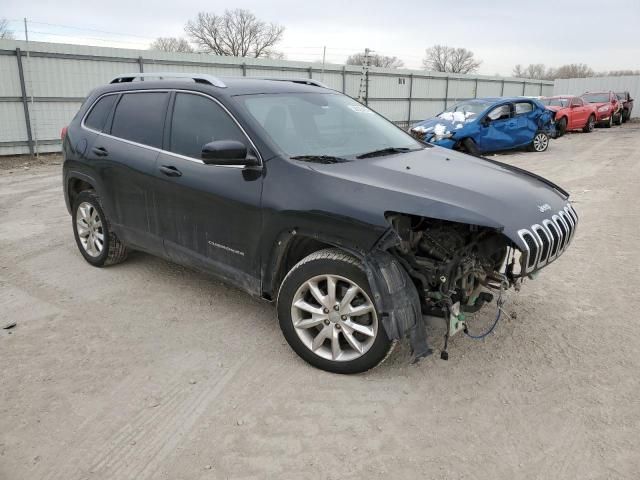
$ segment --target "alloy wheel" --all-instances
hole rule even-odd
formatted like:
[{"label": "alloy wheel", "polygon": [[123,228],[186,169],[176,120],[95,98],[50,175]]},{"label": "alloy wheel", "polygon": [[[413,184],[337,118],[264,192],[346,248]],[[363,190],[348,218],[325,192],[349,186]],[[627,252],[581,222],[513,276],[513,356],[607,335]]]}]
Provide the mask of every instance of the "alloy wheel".
[{"label": "alloy wheel", "polygon": [[104,233],[100,216],[94,206],[87,202],[82,202],[78,207],[76,211],[76,224],[78,236],[81,244],[85,251],[92,257],[97,257],[102,253],[104,246]]},{"label": "alloy wheel", "polygon": [[291,309],[291,317],[296,333],[306,347],[321,358],[334,361],[352,361],[364,355],[372,346],[378,333],[378,318],[373,304],[366,291],[354,282],[342,276],[326,274],[314,277],[303,283],[294,294]]},{"label": "alloy wheel", "polygon": [[533,143],[534,150],[538,152],[543,152],[541,151],[547,150],[546,149],[548,145],[548,139],[547,135],[542,133],[538,133],[534,138]]}]

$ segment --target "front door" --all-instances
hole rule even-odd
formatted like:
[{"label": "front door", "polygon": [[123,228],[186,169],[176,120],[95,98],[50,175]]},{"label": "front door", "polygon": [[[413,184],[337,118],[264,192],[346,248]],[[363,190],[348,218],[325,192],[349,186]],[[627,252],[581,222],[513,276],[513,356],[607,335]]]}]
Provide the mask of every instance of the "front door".
[{"label": "front door", "polygon": [[502,150],[514,147],[514,133],[517,127],[517,121],[512,117],[511,104],[503,104],[489,111],[481,122],[480,132],[478,136],[475,140],[481,151],[485,152]]},{"label": "front door", "polygon": [[250,152],[253,146],[238,125],[218,102],[205,95],[177,91],[171,102],[164,149],[157,159],[155,172],[157,185],[156,215],[164,241],[166,253],[176,262],[206,269],[250,292],[260,294],[259,242],[261,230],[261,215],[262,169],[203,164],[201,157],[202,146],[215,140],[237,140],[246,144]]}]

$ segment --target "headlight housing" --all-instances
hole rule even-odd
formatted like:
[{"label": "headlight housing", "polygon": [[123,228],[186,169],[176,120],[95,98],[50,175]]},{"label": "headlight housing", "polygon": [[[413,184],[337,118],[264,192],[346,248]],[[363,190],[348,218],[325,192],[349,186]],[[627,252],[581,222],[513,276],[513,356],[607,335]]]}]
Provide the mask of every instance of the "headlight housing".
[{"label": "headlight housing", "polygon": [[609,105],[605,105],[598,108],[598,112],[605,112],[609,110],[610,106]]},{"label": "headlight housing", "polygon": [[454,133],[444,133],[442,134],[437,134],[433,135],[432,139],[430,140],[435,141],[439,141],[443,139],[448,139],[453,137]]}]

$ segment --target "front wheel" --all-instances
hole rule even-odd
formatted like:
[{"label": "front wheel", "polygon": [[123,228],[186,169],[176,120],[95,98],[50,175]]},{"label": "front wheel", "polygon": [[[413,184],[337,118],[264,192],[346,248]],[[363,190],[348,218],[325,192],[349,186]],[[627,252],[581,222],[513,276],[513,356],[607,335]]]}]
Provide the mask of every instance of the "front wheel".
[{"label": "front wheel", "polygon": [[469,154],[477,157],[481,156],[481,153],[479,149],[473,139],[469,138],[466,138],[460,141],[464,151]]},{"label": "front wheel", "polygon": [[547,150],[549,143],[549,137],[546,133],[542,132],[538,132],[534,137],[532,142],[529,147],[531,151],[539,152],[543,152]]},{"label": "front wheel", "polygon": [[586,124],[583,128],[583,132],[588,133],[592,132],[594,130],[596,121],[594,115],[590,115]]},{"label": "front wheel", "polygon": [[613,125],[613,115],[610,115],[608,120],[606,124],[605,123],[605,128],[611,128]]},{"label": "front wheel", "polygon": [[619,126],[622,125],[623,121],[623,111],[621,110],[618,115],[616,121],[615,119],[615,124]]},{"label": "front wheel", "polygon": [[330,372],[348,374],[364,372],[380,364],[392,351],[394,344],[387,336],[372,300],[373,296],[366,275],[360,262],[355,258],[338,249],[325,249],[307,256],[292,268],[283,281],[277,298],[277,308],[280,326],[286,340],[298,355],[313,366]]}]

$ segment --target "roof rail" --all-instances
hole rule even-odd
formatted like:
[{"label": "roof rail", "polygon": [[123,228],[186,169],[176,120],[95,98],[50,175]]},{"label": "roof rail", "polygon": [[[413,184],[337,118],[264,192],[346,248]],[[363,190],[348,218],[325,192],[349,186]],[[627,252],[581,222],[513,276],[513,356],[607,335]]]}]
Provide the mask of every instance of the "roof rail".
[{"label": "roof rail", "polygon": [[111,80],[111,84],[117,83],[132,82],[136,79],[154,78],[161,80],[178,78],[183,79],[190,79],[197,83],[207,84],[221,88],[226,88],[226,84],[217,77],[206,74],[200,74],[169,72],[149,72],[147,73],[138,73],[122,74],[117,76]]},{"label": "roof rail", "polygon": [[322,88],[331,89],[325,84],[317,80],[300,78],[301,79],[280,78],[260,77],[256,77],[258,79],[276,81],[283,81],[315,86]]}]

